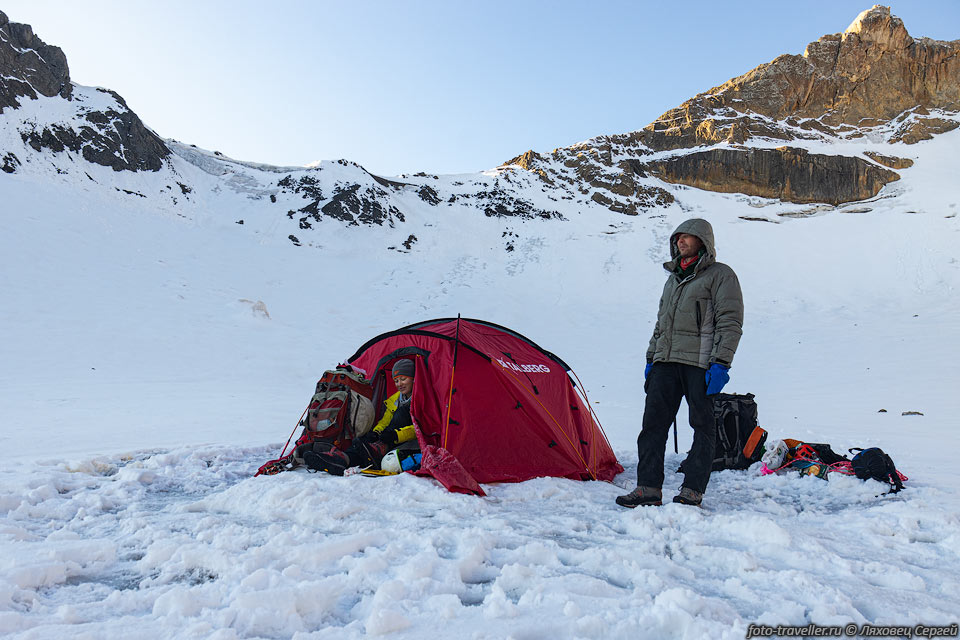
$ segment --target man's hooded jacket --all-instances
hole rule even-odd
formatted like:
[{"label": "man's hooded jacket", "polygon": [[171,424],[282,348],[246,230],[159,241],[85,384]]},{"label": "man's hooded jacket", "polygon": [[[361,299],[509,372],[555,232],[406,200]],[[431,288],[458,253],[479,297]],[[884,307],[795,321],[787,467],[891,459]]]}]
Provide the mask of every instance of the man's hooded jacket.
[{"label": "man's hooded jacket", "polygon": [[[708,221],[701,219],[690,219],[680,224],[670,237],[670,251],[672,259],[662,265],[669,273],[660,301],[658,317],[646,356],[647,362],[674,362],[692,365],[706,369],[714,362],[730,367],[742,333],[743,311],[742,294],[737,276],[727,264],[717,262],[713,231]],[[700,259],[691,271],[683,272],[679,265],[680,259],[676,241],[678,235],[684,233],[698,237],[703,243]]]}]

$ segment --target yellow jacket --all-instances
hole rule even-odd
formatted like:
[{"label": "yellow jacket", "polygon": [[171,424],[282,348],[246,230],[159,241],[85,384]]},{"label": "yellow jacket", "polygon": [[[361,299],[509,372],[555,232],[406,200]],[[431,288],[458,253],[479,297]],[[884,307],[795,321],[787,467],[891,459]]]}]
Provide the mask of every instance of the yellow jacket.
[{"label": "yellow jacket", "polygon": [[[385,411],[379,422],[373,427],[373,431],[379,434],[389,425],[394,414],[398,407],[401,393],[398,391],[385,400]],[[397,444],[416,439],[414,426],[411,424],[397,429]]]}]

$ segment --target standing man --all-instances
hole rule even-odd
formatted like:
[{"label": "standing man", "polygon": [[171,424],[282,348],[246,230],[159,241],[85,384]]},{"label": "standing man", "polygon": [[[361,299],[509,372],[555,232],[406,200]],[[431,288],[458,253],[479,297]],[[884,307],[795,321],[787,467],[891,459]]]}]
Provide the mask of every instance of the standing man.
[{"label": "standing man", "polygon": [[715,448],[716,428],[711,395],[718,394],[729,379],[728,372],[742,333],[743,309],[742,294],[736,274],[727,264],[717,262],[712,226],[705,219],[690,219],[680,224],[670,238],[671,261],[663,264],[669,274],[660,300],[657,321],[646,355],[645,384],[646,400],[638,447],[637,488],[616,499],[617,504],[630,508],[661,504],[666,439],[683,397],[689,407],[689,420],[694,432],[692,448],[683,464],[684,480],[674,502],[699,506],[709,480]]}]

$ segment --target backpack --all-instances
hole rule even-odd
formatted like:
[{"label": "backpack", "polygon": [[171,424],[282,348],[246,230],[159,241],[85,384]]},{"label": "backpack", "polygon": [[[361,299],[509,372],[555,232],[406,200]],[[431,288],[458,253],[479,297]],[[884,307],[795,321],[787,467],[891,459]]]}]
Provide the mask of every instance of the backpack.
[{"label": "backpack", "polygon": [[298,426],[304,428],[291,453],[266,463],[260,467],[256,475],[266,474],[271,475],[303,465],[303,453],[308,450],[327,450],[333,447],[344,449],[350,446],[353,440],[367,434],[374,424],[375,410],[372,399],[373,387],[365,377],[348,365],[339,365],[336,369],[325,371],[317,384],[315,392]]},{"label": "backpack", "polygon": [[[758,426],[757,409],[753,394],[730,394],[720,393],[709,397],[713,398],[716,429],[716,439],[714,459],[711,468],[711,472],[726,469],[745,469],[755,462],[759,461],[765,450],[763,446],[767,438],[767,431]],[[683,473],[683,463],[676,472]]]},{"label": "backpack", "polygon": [[713,396],[714,416],[716,424],[716,448],[711,470],[736,469],[745,469],[755,462],[759,461],[764,451],[764,444],[767,438],[767,432],[758,425],[758,412],[753,393],[744,395],[719,393]]},{"label": "backpack", "polygon": [[904,488],[903,479],[889,455],[879,448],[873,447],[868,449],[856,448],[849,449],[851,453],[858,451],[851,461],[851,465],[857,478],[862,479],[871,478],[891,485],[890,493],[896,493]]},{"label": "backpack", "polygon": [[297,464],[303,464],[302,453],[308,445],[315,443],[329,444],[341,450],[349,447],[353,440],[366,434],[374,425],[373,387],[362,375],[348,367],[341,367],[326,371],[318,382],[315,393],[300,424],[304,428],[294,450],[294,458]]}]

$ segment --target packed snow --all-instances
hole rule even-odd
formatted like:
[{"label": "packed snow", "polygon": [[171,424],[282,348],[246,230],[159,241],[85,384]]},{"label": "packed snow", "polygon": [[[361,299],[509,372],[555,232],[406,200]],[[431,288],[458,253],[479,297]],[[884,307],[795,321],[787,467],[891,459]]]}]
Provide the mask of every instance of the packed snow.
[{"label": "packed snow", "polygon": [[[355,227],[324,219],[299,248],[290,243],[286,208],[265,205],[278,175],[268,168],[226,162],[180,145],[162,176],[121,174],[74,159],[22,152],[23,168],[0,176],[0,336],[0,634],[15,638],[281,638],[442,637],[536,639],[745,637],[749,625],[956,625],[960,601],[960,501],[957,491],[957,340],[959,130],[910,147],[888,149],[917,161],[872,201],[838,207],[793,205],[672,186],[677,203],[633,218],[574,202],[554,203],[564,220],[493,219],[467,205],[431,209],[413,197],[396,227]],[[333,476],[298,471],[254,479],[257,466],[278,455],[321,375],[375,335],[413,322],[461,314],[510,326],[563,358],[577,373],[626,472],[612,484],[548,478],[484,487],[487,497],[450,494],[430,478]],[[773,437],[831,443],[836,450],[880,445],[909,478],[905,492],[890,495],[880,483],[844,477],[761,476],[757,469],[714,473],[701,509],[676,504],[626,511],[613,500],[634,485],[644,354],[662,284],[668,234],[682,219],[705,216],[715,227],[719,258],[737,270],[744,292],[747,320],[727,391],[756,394],[762,424]],[[692,435],[681,410],[679,455],[668,450],[668,471],[679,465]],[[497,179],[490,175],[437,177],[437,185]],[[156,185],[179,178],[193,190],[165,192]],[[677,490],[681,476],[667,473],[666,499]],[[408,251],[398,244],[411,233],[419,239]],[[323,171],[363,172],[345,165]]]}]

